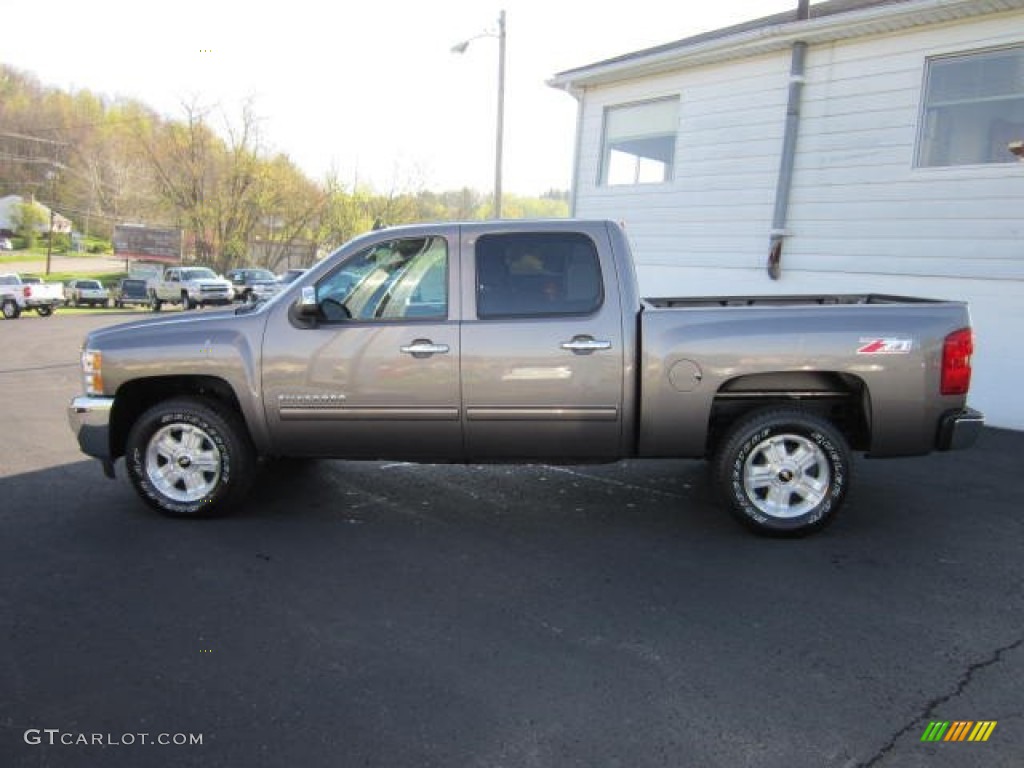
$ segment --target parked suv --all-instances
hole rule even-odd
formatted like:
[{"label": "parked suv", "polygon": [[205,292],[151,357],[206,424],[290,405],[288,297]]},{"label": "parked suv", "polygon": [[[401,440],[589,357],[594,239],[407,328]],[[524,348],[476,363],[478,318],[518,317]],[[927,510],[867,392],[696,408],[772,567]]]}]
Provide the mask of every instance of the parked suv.
[{"label": "parked suv", "polygon": [[87,305],[92,306],[107,307],[110,303],[109,291],[96,279],[77,279],[71,281],[67,284],[66,297],[69,304],[74,307]]},{"label": "parked suv", "polygon": [[238,268],[228,272],[226,276],[231,282],[235,289],[235,299],[249,303],[268,299],[279,291],[281,287],[275,274],[269,270],[260,268]]},{"label": "parked suv", "polygon": [[119,281],[113,292],[114,307],[121,308],[132,305],[149,306],[150,300],[146,279],[134,278],[126,278]]}]

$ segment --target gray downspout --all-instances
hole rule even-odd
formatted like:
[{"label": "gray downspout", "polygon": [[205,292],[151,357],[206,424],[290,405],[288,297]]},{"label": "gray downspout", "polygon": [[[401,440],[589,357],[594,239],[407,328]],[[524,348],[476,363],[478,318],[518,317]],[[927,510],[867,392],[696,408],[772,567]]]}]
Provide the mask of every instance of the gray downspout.
[{"label": "gray downspout", "polygon": [[569,217],[577,217],[577,201],[578,195],[582,130],[584,111],[584,102],[586,95],[586,89],[581,87],[577,93],[574,89],[568,92],[577,99],[577,110],[574,153],[569,195]]},{"label": "gray downspout", "polygon": [[[802,93],[805,77],[805,66],[807,46],[805,42],[793,43],[786,120],[779,174],[776,189],[767,270],[770,277],[774,280],[780,279],[783,242],[785,238],[789,200],[792,183],[801,108]],[[809,19],[809,0],[800,0],[797,12],[797,21]]]}]

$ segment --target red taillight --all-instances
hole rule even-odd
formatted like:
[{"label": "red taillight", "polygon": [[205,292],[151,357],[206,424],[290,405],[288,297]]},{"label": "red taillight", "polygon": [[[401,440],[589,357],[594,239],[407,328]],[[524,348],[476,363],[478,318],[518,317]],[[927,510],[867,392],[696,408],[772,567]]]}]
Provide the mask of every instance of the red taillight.
[{"label": "red taillight", "polygon": [[24,298],[31,298],[32,292],[31,286],[29,285],[25,285],[27,286],[24,286],[23,294]]},{"label": "red taillight", "polygon": [[965,328],[949,334],[944,340],[941,379],[941,395],[963,395],[968,393],[971,377],[971,358],[973,351],[973,335],[971,329]]}]

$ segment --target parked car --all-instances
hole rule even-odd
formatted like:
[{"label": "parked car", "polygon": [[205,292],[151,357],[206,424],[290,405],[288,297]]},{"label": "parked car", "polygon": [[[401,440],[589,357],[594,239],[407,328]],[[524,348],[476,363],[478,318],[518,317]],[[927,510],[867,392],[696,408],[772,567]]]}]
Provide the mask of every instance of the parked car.
[{"label": "parked car", "polygon": [[[866,294],[642,298],[625,232],[613,221],[431,223],[373,232],[348,243],[293,283],[276,300],[227,313],[101,328],[88,333],[81,358],[84,395],[71,401],[68,420],[84,453],[99,458],[110,478],[119,457],[142,501],[171,516],[202,516],[239,505],[260,470],[259,456],[438,462],[600,462],[628,458],[708,458],[723,505],[745,524],[764,534],[802,535],[818,530],[836,516],[850,487],[854,451],[880,459],[970,447],[982,430],[983,415],[967,407],[973,345],[968,308],[961,302]],[[903,512],[895,502],[886,513]]]},{"label": "parked car", "polygon": [[106,307],[110,305],[110,292],[96,279],[77,279],[69,282],[65,294],[68,303],[73,307],[87,306]]},{"label": "parked car", "polygon": [[8,237],[4,237],[0,239],[0,250],[7,251],[13,251],[13,243]]},{"label": "parked car", "polygon": [[268,299],[279,291],[281,287],[275,274],[269,270],[260,268],[237,268],[228,272],[226,276],[231,282],[235,292],[235,299],[243,302],[250,303]]},{"label": "parked car", "polygon": [[113,302],[115,307],[120,308],[135,305],[147,306],[151,303],[146,280],[137,278],[126,278],[120,280],[113,290]]}]

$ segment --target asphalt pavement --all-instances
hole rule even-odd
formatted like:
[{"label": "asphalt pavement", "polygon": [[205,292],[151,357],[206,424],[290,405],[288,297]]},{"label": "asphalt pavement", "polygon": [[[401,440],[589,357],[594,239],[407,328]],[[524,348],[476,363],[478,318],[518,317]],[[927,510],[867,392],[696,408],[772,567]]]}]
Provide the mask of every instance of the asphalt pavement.
[{"label": "asphalt pavement", "polygon": [[[915,459],[859,462],[847,506],[835,524],[817,536],[795,541],[760,539],[734,523],[716,503],[701,461],[635,461],[587,467],[423,466],[399,463],[279,462],[265,465],[248,507],[230,518],[202,521],[165,520],[138,502],[121,469],[113,482],[78,451],[66,424],[64,405],[78,390],[77,355],[84,331],[118,318],[111,313],[0,321],[0,766],[475,766],[554,766],[1006,767],[1024,763],[1024,504],[1024,433],[988,429],[974,450]],[[986,742],[921,741],[931,722],[996,722]]]}]

